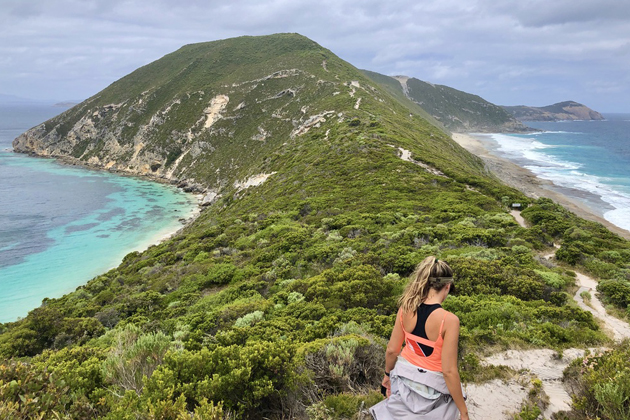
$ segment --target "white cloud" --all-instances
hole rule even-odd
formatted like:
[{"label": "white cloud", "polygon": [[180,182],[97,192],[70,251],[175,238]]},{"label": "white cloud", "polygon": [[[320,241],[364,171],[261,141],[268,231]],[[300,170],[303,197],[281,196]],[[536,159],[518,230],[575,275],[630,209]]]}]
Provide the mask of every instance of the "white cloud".
[{"label": "white cloud", "polygon": [[[0,92],[30,97],[65,99],[90,96],[125,74],[186,44],[243,35],[257,35],[281,32],[300,32],[357,66],[387,74],[404,74],[465,90],[500,104],[531,103],[543,104],[579,97],[589,105],[603,110],[630,109],[625,100],[629,93],[626,75],[630,66],[630,3],[616,0],[549,1],[545,0],[498,1],[492,0],[428,0],[420,2],[408,0],[271,0],[264,2],[252,0],[181,0],[177,2],[162,0],[4,0],[0,11]],[[594,81],[609,81],[614,88],[593,85]]]}]

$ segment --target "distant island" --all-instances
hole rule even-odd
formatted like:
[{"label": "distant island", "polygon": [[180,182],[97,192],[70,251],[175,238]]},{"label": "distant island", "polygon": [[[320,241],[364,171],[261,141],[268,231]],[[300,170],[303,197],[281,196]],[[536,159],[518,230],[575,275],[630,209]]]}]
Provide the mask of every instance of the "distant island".
[{"label": "distant island", "polygon": [[58,102],[53,105],[54,107],[69,108],[70,108],[80,103],[81,102],[71,101],[64,101],[62,102]]},{"label": "distant island", "polygon": [[21,106],[25,105],[46,106],[58,107],[65,108],[70,108],[82,102],[81,100],[66,100],[60,101],[35,99],[0,93],[0,105],[8,105],[13,106],[17,105]]},{"label": "distant island", "polygon": [[593,110],[582,104],[572,101],[566,101],[543,107],[517,106],[503,106],[503,109],[510,113],[517,119],[521,121],[551,121],[574,120],[604,120],[604,117],[598,112]]}]

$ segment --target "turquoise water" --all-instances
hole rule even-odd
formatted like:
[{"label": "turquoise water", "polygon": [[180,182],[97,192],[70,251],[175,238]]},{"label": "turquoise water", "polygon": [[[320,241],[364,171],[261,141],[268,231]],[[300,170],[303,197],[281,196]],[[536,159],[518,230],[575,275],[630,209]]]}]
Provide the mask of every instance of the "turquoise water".
[{"label": "turquoise water", "polygon": [[142,250],[182,227],[181,219],[189,218],[197,208],[195,197],[185,194],[174,187],[131,177],[61,165],[51,159],[36,158],[14,153],[7,149],[15,136],[43,120],[45,113],[26,108],[18,111],[19,121],[6,115],[15,115],[16,110],[0,114],[0,292],[0,322],[9,322],[26,315],[28,311],[40,305],[43,298],[61,296],[94,277],[118,265],[126,254],[135,250]]},{"label": "turquoise water", "polygon": [[630,232],[630,114],[607,114],[605,121],[526,122],[529,126],[544,131],[525,135],[492,134],[487,136],[496,142],[496,153],[505,157],[530,170],[539,177],[551,181],[565,193],[577,199],[612,223]]}]

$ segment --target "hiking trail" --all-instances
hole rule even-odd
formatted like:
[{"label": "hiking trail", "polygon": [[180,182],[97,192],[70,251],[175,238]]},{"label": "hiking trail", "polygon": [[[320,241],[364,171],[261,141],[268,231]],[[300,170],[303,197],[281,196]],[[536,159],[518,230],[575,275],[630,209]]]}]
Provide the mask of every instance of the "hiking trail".
[{"label": "hiking trail", "polygon": [[[584,356],[585,349],[572,349],[563,350],[561,358],[556,351],[550,349],[510,350],[487,357],[483,362],[488,365],[498,366],[502,365],[521,371],[528,371],[533,376],[541,380],[544,393],[549,397],[549,404],[543,414],[547,420],[558,411],[570,410],[571,398],[562,381],[564,369],[575,359]],[[467,404],[471,419],[498,420],[511,419],[513,414],[518,412],[529,391],[532,378],[525,373],[517,378],[506,381],[496,379],[482,384],[469,384],[465,386],[468,397]],[[588,311],[601,323],[604,330],[617,342],[630,337],[630,324],[607,314],[596,292],[597,281],[584,274],[576,272],[576,283],[578,289],[573,298],[581,309]],[[541,256],[551,261],[560,245],[554,244],[554,250]],[[519,212],[510,212],[521,226],[526,227]],[[584,303],[581,293],[587,290],[591,295],[589,304]],[[606,348],[593,348],[592,352],[602,351]]]}]

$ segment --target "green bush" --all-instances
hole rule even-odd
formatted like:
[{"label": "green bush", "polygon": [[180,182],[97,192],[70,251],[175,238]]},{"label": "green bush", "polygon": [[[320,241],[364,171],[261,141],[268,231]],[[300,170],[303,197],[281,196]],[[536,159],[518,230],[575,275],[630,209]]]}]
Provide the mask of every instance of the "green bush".
[{"label": "green bush", "polygon": [[565,380],[569,382],[575,393],[573,397],[573,412],[588,418],[599,418],[603,420],[630,420],[630,341],[627,340],[610,351],[599,354],[586,356],[573,362],[564,372]]},{"label": "green bush", "polygon": [[621,280],[603,280],[598,283],[597,291],[604,295],[604,300],[624,309],[630,305],[630,282]]},{"label": "green bush", "polygon": [[133,324],[129,324],[115,333],[114,344],[102,366],[102,373],[105,380],[126,391],[133,391],[140,395],[146,379],[151,377],[152,373],[162,362],[166,353],[171,346],[171,339],[161,332],[142,334],[141,330]]}]

